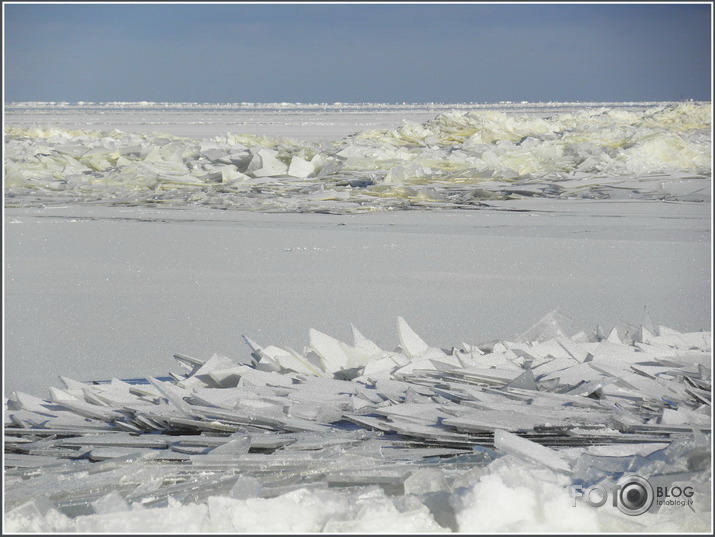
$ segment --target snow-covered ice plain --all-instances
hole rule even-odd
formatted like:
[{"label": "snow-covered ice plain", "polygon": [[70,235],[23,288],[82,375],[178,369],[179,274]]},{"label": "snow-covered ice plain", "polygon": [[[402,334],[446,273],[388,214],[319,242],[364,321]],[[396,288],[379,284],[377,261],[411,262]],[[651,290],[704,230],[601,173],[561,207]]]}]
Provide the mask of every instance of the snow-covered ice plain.
[{"label": "snow-covered ice plain", "polygon": [[6,532],[338,532],[387,533],[445,532],[711,532],[712,135],[710,103],[355,104],[9,103],[5,106],[4,175],[4,519]]}]

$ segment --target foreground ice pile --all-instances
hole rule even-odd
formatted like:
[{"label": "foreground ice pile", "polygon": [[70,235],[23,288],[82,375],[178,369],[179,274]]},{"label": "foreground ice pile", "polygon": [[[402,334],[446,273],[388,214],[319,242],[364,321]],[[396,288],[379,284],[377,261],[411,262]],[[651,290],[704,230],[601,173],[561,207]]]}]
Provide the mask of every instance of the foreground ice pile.
[{"label": "foreground ice pile", "polygon": [[7,206],[22,207],[62,203],[200,205],[248,210],[355,212],[415,207],[473,207],[495,199],[512,199],[526,196],[707,201],[711,194],[711,103],[680,103],[643,107],[635,111],[603,107],[588,107],[546,116],[491,110],[448,111],[422,124],[407,122],[393,130],[366,130],[336,142],[312,143],[283,138],[228,134],[207,141],[166,135],[68,130],[53,127],[5,128],[5,188]]},{"label": "foreground ice pile", "polygon": [[[554,311],[516,339],[444,349],[430,347],[399,317],[399,348],[386,352],[355,329],[351,346],[312,329],[304,352],[259,344],[246,337],[248,352],[236,360],[217,354],[206,360],[176,354],[186,372],[159,378],[81,382],[62,377],[64,388],[50,388],[48,401],[18,392],[5,401],[5,526],[7,531],[162,532],[242,531],[247,532],[324,532],[663,531],[707,531],[711,529],[711,332],[683,333],[645,321],[642,325],[568,335],[568,319]],[[659,490],[688,491],[689,496],[654,504],[646,514],[631,517],[608,502],[600,508],[587,505],[573,492],[599,487],[610,492],[622,477],[637,474]]]}]

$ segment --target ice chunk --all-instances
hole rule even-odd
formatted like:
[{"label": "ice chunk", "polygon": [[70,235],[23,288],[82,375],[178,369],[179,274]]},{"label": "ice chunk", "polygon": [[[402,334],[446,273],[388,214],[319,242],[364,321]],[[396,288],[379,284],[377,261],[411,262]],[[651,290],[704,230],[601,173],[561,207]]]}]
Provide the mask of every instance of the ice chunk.
[{"label": "ice chunk", "polygon": [[622,342],[619,336],[616,328],[614,327],[609,334],[606,340],[610,343],[617,344],[621,344]]},{"label": "ice chunk", "polygon": [[459,431],[474,433],[484,433],[498,431],[508,425],[510,431],[531,432],[537,427],[541,428],[552,427],[565,427],[569,422],[556,416],[546,416],[539,412],[527,413],[520,409],[509,409],[503,408],[498,410],[494,409],[466,412],[458,417],[452,417],[441,420],[441,424],[452,427]]},{"label": "ice chunk", "polygon": [[260,358],[256,368],[269,372],[284,372],[291,371],[297,373],[313,375],[322,377],[326,375],[326,371],[322,363],[316,363],[308,357],[299,355],[297,352],[289,348],[282,349],[271,345],[262,349],[258,349],[254,354]]},{"label": "ice chunk", "polygon": [[636,331],[633,337],[634,341],[642,343],[651,343],[655,340],[655,335],[644,326],[640,325]]},{"label": "ice chunk", "polygon": [[404,482],[404,488],[405,494],[416,494],[418,495],[449,490],[449,486],[443,472],[435,468],[424,468],[417,471],[408,477]]},{"label": "ice chunk", "polygon": [[494,434],[494,443],[496,448],[500,450],[518,457],[532,461],[558,471],[568,472],[570,467],[566,459],[554,450],[531,441],[504,430],[496,430]]},{"label": "ice chunk", "polygon": [[248,452],[251,445],[251,436],[238,433],[231,436],[231,439],[225,443],[212,449],[209,453],[210,455],[214,456],[218,455],[233,458]]},{"label": "ice chunk", "polygon": [[127,511],[130,507],[124,498],[117,492],[113,491],[103,496],[92,502],[92,506],[96,514],[106,514]]},{"label": "ice chunk", "polygon": [[350,367],[351,360],[346,351],[345,344],[317,330],[311,328],[309,332],[309,339],[311,348],[319,355],[325,365],[326,370],[335,373]]},{"label": "ice chunk", "polygon": [[583,382],[599,382],[603,380],[604,376],[603,372],[590,365],[590,361],[553,372],[539,377],[539,381],[547,381],[551,379],[558,379],[560,385],[575,386]]},{"label": "ice chunk", "polygon": [[557,337],[556,340],[561,347],[572,357],[579,362],[586,362],[593,358],[590,352],[582,345],[576,343],[571,339],[563,337]]},{"label": "ice chunk", "polygon": [[10,400],[11,404],[10,408],[19,410],[20,409],[47,415],[56,415],[58,411],[62,409],[62,407],[41,399],[32,395],[17,391],[18,392],[13,392],[12,397]]},{"label": "ice chunk", "polygon": [[287,172],[288,175],[299,178],[306,178],[315,173],[315,169],[312,162],[309,162],[304,159],[297,156],[293,156],[291,160],[290,165]]},{"label": "ice chunk", "polygon": [[536,341],[541,342],[554,338],[561,337],[568,337],[568,328],[571,325],[572,319],[562,314],[558,310],[554,310],[541,319],[534,325],[515,339],[516,342],[532,342]]},{"label": "ice chunk", "polygon": [[426,354],[430,347],[413,331],[402,317],[398,317],[398,335],[402,349],[408,357],[412,358]]},{"label": "ice chunk", "polygon": [[528,368],[520,375],[511,381],[506,385],[507,387],[518,388],[537,391],[538,390],[532,370]]},{"label": "ice chunk", "polygon": [[397,184],[408,182],[411,180],[419,179],[423,179],[430,176],[433,171],[429,168],[424,167],[417,164],[410,165],[399,165],[390,169],[383,180],[386,183],[399,183]]},{"label": "ice chunk", "polygon": [[442,358],[446,356],[445,352],[431,347],[420,338],[402,317],[398,317],[398,335],[401,348],[405,355],[411,359],[418,358]]},{"label": "ice chunk", "polygon": [[151,377],[147,377],[147,379],[151,385],[159,391],[170,403],[174,405],[179,412],[184,416],[189,418],[193,417],[190,407],[183,399],[184,396],[188,395],[185,390],[169,383],[165,383]]},{"label": "ice chunk", "polygon": [[[254,166],[261,166],[252,171],[253,176],[258,178],[263,177],[272,177],[284,175],[288,172],[288,166],[279,160],[278,160],[276,151],[266,149],[262,149],[258,151],[249,165],[249,171]],[[259,159],[260,164],[254,164],[255,159]]]},{"label": "ice chunk", "polygon": [[606,361],[617,363],[624,363],[626,368],[629,363],[641,362],[648,358],[634,346],[625,345],[620,343],[614,343],[607,340],[599,343],[592,352],[593,358],[593,365]]},{"label": "ice chunk", "polygon": [[149,453],[154,453],[154,450],[150,449],[137,448],[119,447],[112,446],[110,447],[99,447],[92,449],[89,454],[89,458],[94,461],[102,461],[110,459],[117,459],[134,458]]},{"label": "ice chunk", "polygon": [[[362,376],[368,378],[374,378],[386,376],[388,379],[391,374],[391,372],[397,368],[407,365],[409,362],[409,358],[401,354],[396,354],[391,356],[387,356],[370,362],[364,367]],[[380,375],[380,373],[387,373],[387,375]]]},{"label": "ice chunk", "polygon": [[214,354],[211,358],[201,365],[185,380],[178,382],[177,385],[183,387],[188,388],[208,386],[219,387],[231,387],[235,386],[240,376],[240,371],[246,367],[239,366],[236,362],[221,354]]},{"label": "ice chunk", "polygon": [[664,408],[660,419],[660,423],[666,425],[688,425],[694,427],[701,427],[709,430],[711,426],[711,416],[693,411],[683,407],[681,407],[676,410]]},{"label": "ice chunk", "polygon": [[10,510],[4,511],[4,518],[3,531],[10,533],[23,533],[27,532],[38,533],[64,532],[74,530],[74,524],[69,517],[57,511],[53,503],[43,496],[38,496],[31,500]]},{"label": "ice chunk", "polygon": [[54,402],[84,417],[105,421],[114,421],[122,418],[125,416],[121,412],[81,401],[77,400],[61,399],[57,398]]},{"label": "ice chunk", "polygon": [[260,495],[262,486],[260,481],[256,477],[240,475],[230,492],[231,498],[238,500],[243,500],[251,498],[256,498]]},{"label": "ice chunk", "polygon": [[353,335],[354,343],[354,347],[361,350],[370,355],[374,357],[380,356],[384,351],[373,342],[367,338],[353,325],[351,325]]},{"label": "ice chunk", "polygon": [[393,377],[399,380],[409,380],[410,374],[416,371],[423,372],[429,370],[437,370],[432,360],[422,358],[413,360],[406,365],[397,369],[392,372]]}]

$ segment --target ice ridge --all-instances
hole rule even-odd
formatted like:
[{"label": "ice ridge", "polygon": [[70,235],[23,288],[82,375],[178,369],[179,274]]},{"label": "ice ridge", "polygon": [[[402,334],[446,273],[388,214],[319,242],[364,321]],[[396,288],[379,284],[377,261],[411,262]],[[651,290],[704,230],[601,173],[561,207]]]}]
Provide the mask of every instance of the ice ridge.
[{"label": "ice ridge", "polygon": [[[709,499],[712,377],[711,332],[682,332],[649,323],[627,332],[597,330],[570,334],[567,317],[553,311],[515,339],[443,349],[430,346],[400,317],[397,324],[399,347],[385,351],[355,329],[352,345],[312,329],[304,352],[261,345],[246,337],[247,354],[239,360],[216,354],[207,359],[175,355],[183,371],[161,378],[83,382],[61,377],[63,388],[51,388],[47,400],[16,392],[5,401],[5,501],[10,521],[29,520],[48,525],[48,512],[64,521],[56,527],[85,530],[100,519],[109,525],[111,513],[188,506],[199,508],[209,528],[219,522],[207,513],[219,503],[278,500],[348,502],[361,498],[386,498],[395,520],[410,512],[425,522],[417,531],[481,529],[469,500],[482,486],[509,487],[509,475],[544,475],[546,480],[534,487],[551,487],[561,495],[571,485],[611,484],[633,472],[666,487],[687,481],[699,491],[701,501]],[[306,531],[352,531],[366,513],[345,506],[306,525]],[[223,520],[232,529],[248,528]]]},{"label": "ice ridge", "polygon": [[395,129],[365,130],[333,142],[308,142],[292,139],[229,133],[203,140],[158,133],[143,134],[114,131],[85,131],[46,126],[5,128],[5,196],[7,206],[20,207],[74,203],[85,204],[186,206],[193,205],[259,211],[351,213],[416,207],[429,208],[478,207],[492,200],[512,200],[526,197],[708,201],[711,194],[711,103],[671,103],[634,110],[594,106],[546,115],[487,109],[445,110],[423,124],[407,121]]}]

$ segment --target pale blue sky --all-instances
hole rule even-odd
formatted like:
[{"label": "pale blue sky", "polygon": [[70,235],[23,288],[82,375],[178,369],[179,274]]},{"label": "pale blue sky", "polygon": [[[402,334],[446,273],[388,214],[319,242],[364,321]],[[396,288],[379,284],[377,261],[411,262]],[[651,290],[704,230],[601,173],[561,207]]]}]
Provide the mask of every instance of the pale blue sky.
[{"label": "pale blue sky", "polygon": [[72,101],[293,102],[433,102],[576,101],[710,100],[711,96],[711,4],[406,4],[141,4],[48,4],[4,3],[4,101]]}]

